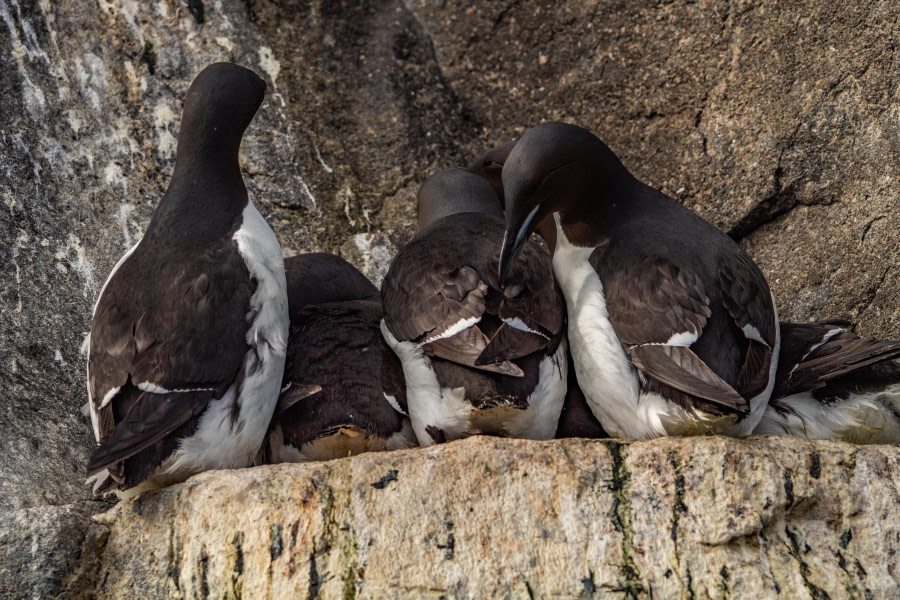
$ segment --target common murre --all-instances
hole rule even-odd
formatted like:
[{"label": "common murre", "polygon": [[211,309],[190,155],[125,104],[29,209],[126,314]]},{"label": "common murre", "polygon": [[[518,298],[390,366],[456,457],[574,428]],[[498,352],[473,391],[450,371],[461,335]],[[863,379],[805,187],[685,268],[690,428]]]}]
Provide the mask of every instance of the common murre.
[{"label": "common murre", "polygon": [[751,434],[762,416],[774,386],[780,341],[776,306],[764,277],[750,257],[727,236],[682,205],[635,179],[606,145],[590,132],[573,125],[549,122],[527,131],[512,149],[501,171],[506,207],[506,229],[500,268],[501,281],[508,277],[523,244],[542,220],[551,215],[556,223],[556,246],[553,257],[554,272],[567,302],[569,342],[578,380],[594,413],[612,436],[635,439],[696,433]]},{"label": "common murre", "polygon": [[399,449],[418,445],[407,415],[402,365],[381,336],[382,311],[379,290],[352,265],[340,257],[325,253],[309,253],[285,259],[290,319],[290,329],[284,385],[259,462],[270,463],[333,459],[370,451]]},{"label": "common murre", "polygon": [[781,323],[782,346],[773,394],[765,413],[754,434],[784,434],[817,439],[839,439],[854,443],[900,443],[900,341],[877,341],[862,339],[849,330],[849,321],[829,320],[805,324]]},{"label": "common murre", "polygon": [[[578,437],[583,438],[604,438],[609,437],[596,417],[592,412],[577,381],[571,356],[569,356],[567,390],[563,407],[560,416],[555,437],[560,438]],[[505,210],[505,196],[502,184],[502,168],[517,140],[511,140],[503,143],[487,151],[481,156],[469,164],[468,170],[482,177],[488,182],[500,201],[501,207]],[[552,254],[555,247],[556,229],[552,216],[543,220],[535,230],[543,239]]]},{"label": "common murre", "polygon": [[265,435],[278,396],[284,366],[288,321],[284,271],[279,241],[247,196],[237,159],[242,136],[264,98],[266,83],[252,71],[226,62],[206,67],[192,82],[185,101],[172,180],[141,239],[113,268],[97,299],[88,341],[87,378],[90,417],[98,444],[87,465],[97,493],[113,489],[131,494],[176,482],[207,469],[250,466]]},{"label": "common murre", "polygon": [[524,246],[522,264],[511,273],[504,289],[499,285],[497,270],[503,222],[498,199],[483,179],[460,168],[439,173],[424,182],[418,194],[418,234],[394,259],[381,289],[385,316],[383,330],[385,338],[403,362],[411,420],[419,442],[427,445],[481,432],[546,440],[554,435],[565,392],[567,366],[562,298],[553,280],[548,253],[535,243]]}]

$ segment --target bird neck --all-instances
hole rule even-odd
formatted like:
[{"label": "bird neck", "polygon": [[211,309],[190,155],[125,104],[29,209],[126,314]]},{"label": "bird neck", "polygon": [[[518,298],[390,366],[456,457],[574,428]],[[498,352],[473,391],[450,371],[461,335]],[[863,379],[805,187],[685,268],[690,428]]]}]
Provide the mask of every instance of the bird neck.
[{"label": "bird neck", "polygon": [[568,241],[578,246],[587,247],[596,247],[609,238],[613,231],[643,212],[647,209],[644,194],[640,193],[641,183],[623,168],[614,172],[600,170],[583,186],[572,189],[566,203],[557,211],[560,217],[560,225]]},{"label": "bird neck", "polygon": [[180,246],[205,246],[225,234],[234,227],[247,203],[248,197],[236,156],[214,159],[211,153],[194,153],[178,158],[171,182],[148,227],[148,233],[166,231],[166,238],[170,243]]}]

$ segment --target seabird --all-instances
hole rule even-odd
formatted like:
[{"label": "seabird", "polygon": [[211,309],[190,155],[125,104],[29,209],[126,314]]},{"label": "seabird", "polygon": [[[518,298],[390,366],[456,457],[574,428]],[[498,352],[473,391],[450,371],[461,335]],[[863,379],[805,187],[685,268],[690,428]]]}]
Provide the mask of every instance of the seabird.
[{"label": "seabird", "polygon": [[776,304],[764,277],[750,257],[726,235],[677,202],[634,178],[605,143],[583,128],[563,123],[546,123],[527,131],[512,149],[501,171],[506,207],[506,228],[500,264],[501,282],[508,278],[524,243],[542,220],[551,215],[557,227],[552,266],[567,303],[569,342],[579,383],[595,416],[613,436],[634,439],[697,433],[749,435],[760,421],[774,385],[780,341]]},{"label": "seabird", "polygon": [[418,445],[407,415],[402,365],[383,340],[380,328],[382,312],[379,290],[351,264],[337,256],[325,253],[311,253],[285,259],[290,320],[287,359],[283,387],[260,462],[270,463],[333,459],[368,451],[391,450]]},{"label": "seabird", "polygon": [[[567,390],[563,407],[560,416],[555,437],[559,439],[566,438],[604,438],[609,437],[598,420],[591,411],[583,392],[578,384],[571,356],[569,356]],[[517,142],[513,140],[504,143],[486,152],[468,166],[468,170],[482,177],[488,182],[500,201],[501,206],[505,211],[505,198],[502,182],[502,169],[509,154]],[[544,240],[551,254],[555,247],[555,223],[552,216],[544,219],[538,226],[536,230]]]},{"label": "seabird", "polygon": [[553,438],[564,397],[567,371],[563,300],[553,280],[549,254],[535,242],[522,247],[522,259],[508,275],[506,286],[500,287],[496,271],[504,223],[499,201],[484,179],[461,169],[440,172],[424,182],[418,193],[418,234],[394,258],[381,290],[384,310],[383,335],[403,363],[411,421],[420,444],[428,445],[480,433],[539,439]]},{"label": "seabird", "polygon": [[861,339],[849,330],[850,323],[836,319],[806,324],[781,323],[782,344],[773,394],[762,420],[755,430],[756,434],[784,434],[817,439],[839,439],[854,443],[900,443],[900,341],[873,341]]},{"label": "seabird", "polygon": [[215,63],[204,69],[192,83],[186,97],[172,179],[142,238],[116,263],[97,299],[88,341],[87,380],[90,416],[98,445],[89,460],[88,471],[98,493],[113,489],[133,494],[176,482],[207,469],[245,467],[252,463],[265,436],[278,396],[284,367],[288,317],[283,260],[277,238],[248,197],[239,168],[238,154],[242,136],[263,100],[266,84],[254,72],[231,63]]}]

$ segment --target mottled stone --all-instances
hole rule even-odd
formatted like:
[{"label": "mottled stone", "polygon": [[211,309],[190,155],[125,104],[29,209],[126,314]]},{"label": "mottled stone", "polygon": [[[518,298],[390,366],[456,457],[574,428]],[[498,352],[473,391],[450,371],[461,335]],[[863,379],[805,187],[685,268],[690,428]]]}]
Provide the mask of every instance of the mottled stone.
[{"label": "mottled stone", "polygon": [[38,507],[0,512],[0,598],[87,598],[92,596],[100,566],[100,559],[108,534],[107,527],[90,518],[89,513],[97,510],[96,506],[69,505],[56,507]]},{"label": "mottled stone", "polygon": [[900,547],[900,525],[894,517],[900,498],[900,449],[781,438],[744,440],[707,437],[658,440],[625,444],[612,441],[563,440],[552,442],[475,438],[424,449],[364,455],[325,463],[277,466],[203,474],[164,491],[149,493],[97,517],[109,530],[96,592],[99,599],[133,596],[136,589],[145,597],[418,597],[632,597],[757,598],[896,597],[900,592],[897,552]]}]

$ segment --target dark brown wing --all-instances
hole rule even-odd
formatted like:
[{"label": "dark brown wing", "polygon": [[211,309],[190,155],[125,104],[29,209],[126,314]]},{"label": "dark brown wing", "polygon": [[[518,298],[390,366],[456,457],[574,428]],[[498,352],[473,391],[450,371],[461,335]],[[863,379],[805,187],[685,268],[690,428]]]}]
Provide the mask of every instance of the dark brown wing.
[{"label": "dark brown wing", "polygon": [[471,326],[481,318],[485,308],[484,297],[488,289],[474,267],[464,264],[439,264],[418,252],[414,241],[412,245],[408,246],[395,259],[382,285],[382,297],[386,325],[398,341],[411,341],[423,343],[437,339],[466,322]]},{"label": "dark brown wing", "polygon": [[688,270],[680,269],[667,260],[656,257],[649,257],[634,263],[624,261],[620,264],[607,266],[603,260],[596,264],[593,255],[591,261],[601,275],[611,323],[623,345],[666,344],[673,336],[681,334],[699,337],[711,314],[707,293],[700,278]]},{"label": "dark brown wing", "polygon": [[154,394],[143,393],[134,406],[115,427],[110,436],[101,443],[92,454],[87,465],[87,471],[89,475],[108,467],[115,465],[157,443],[173,431],[185,424],[188,420],[204,411],[208,403],[213,397],[213,392],[194,392],[189,393]]},{"label": "dark brown wing", "polygon": [[[492,336],[479,361],[483,363],[517,359],[539,350],[547,356],[555,352],[562,337],[565,324],[565,306],[564,299],[553,275],[551,259],[547,250],[535,242],[529,241],[525,245],[511,275],[498,298],[499,302],[496,313],[504,323]],[[496,263],[492,263],[490,273],[497,274]],[[489,280],[489,286],[498,287],[496,280]]]},{"label": "dark brown wing", "polygon": [[746,400],[725,380],[689,347],[702,336],[712,314],[709,297],[701,278],[691,270],[683,269],[660,257],[644,257],[638,260],[607,255],[594,266],[601,274],[610,320],[631,361],[646,377],[680,392],[708,401],[727,412],[746,413],[749,408]]},{"label": "dark brown wing", "polygon": [[[254,283],[232,240],[228,239],[209,249],[189,263],[189,270],[147,259],[140,246],[107,283],[97,305],[92,324],[88,361],[89,391],[94,411],[98,411],[102,447],[91,460],[91,469],[95,471],[119,461],[154,444],[198,414],[212,398],[220,398],[239,374],[243,358],[249,349],[245,336]],[[127,410],[116,410],[125,389],[130,389]]]},{"label": "dark brown wing", "polygon": [[486,299],[490,292],[486,266],[493,256],[492,237],[502,237],[502,222],[498,217],[460,214],[443,219],[421,231],[394,259],[382,285],[382,300],[385,324],[397,340],[425,345],[431,354],[473,365],[477,356],[472,348],[464,348],[466,342],[473,342],[482,347],[486,339],[478,324],[486,312]]},{"label": "dark brown wing", "polygon": [[546,336],[516,328],[504,322],[492,336],[489,342],[480,352],[475,361],[475,365],[488,365],[520,358],[541,350],[546,350],[552,341]]},{"label": "dark brown wing", "polygon": [[775,315],[772,308],[772,297],[764,277],[752,260],[745,252],[738,250],[720,263],[719,274],[722,301],[738,328],[751,331],[754,336],[758,334],[764,344],[771,348],[775,345],[777,326]]},{"label": "dark brown wing", "polygon": [[749,410],[748,402],[688,348],[679,346],[657,345],[641,345],[628,348],[628,354],[636,368],[660,382],[675,389],[707,400],[735,412],[743,413]]},{"label": "dark brown wing", "polygon": [[795,346],[797,340],[806,340],[807,351],[794,360],[780,361],[776,377],[776,387],[773,393],[773,399],[821,388],[834,381],[872,365],[900,357],[900,341],[875,341],[862,339],[853,333],[828,322],[822,323],[798,324],[782,323],[782,337],[786,345]]},{"label": "dark brown wing", "polygon": [[[563,299],[553,279],[549,254],[538,245],[531,243],[527,245],[511,279],[511,284],[501,291],[497,275],[499,253],[503,235],[503,223],[499,217],[473,213],[462,213],[441,220],[423,231],[397,254],[382,285],[382,299],[386,326],[399,341],[412,341],[421,345],[432,355],[470,367],[520,377],[521,370],[510,362],[538,349],[545,349],[547,354],[554,352],[560,340],[565,321]],[[508,318],[524,328],[534,330],[534,340],[504,334],[493,327]],[[490,325],[483,317],[490,315]]]},{"label": "dark brown wing", "polygon": [[722,301],[734,323],[744,334],[748,342],[745,359],[741,369],[736,388],[745,398],[752,398],[763,392],[768,385],[771,373],[772,357],[777,335],[777,324],[772,302],[772,297],[764,277],[748,255],[742,251],[736,251],[719,265],[719,281]]},{"label": "dark brown wing", "polygon": [[[403,417],[385,399],[383,385],[385,346],[380,330],[381,308],[377,300],[357,300],[309,306],[294,314],[290,329],[289,352],[293,357],[292,370],[284,376],[292,385],[281,397],[291,396],[293,389],[310,390],[318,386],[322,391],[293,399],[290,407],[277,416],[285,443],[299,447],[343,427],[357,428],[371,436],[387,438],[401,430]],[[396,376],[402,381],[402,368],[398,363]]]},{"label": "dark brown wing", "polygon": [[445,359],[472,368],[517,377],[523,376],[521,369],[512,362],[504,357],[480,363],[489,342],[478,326],[471,326],[449,337],[445,337],[424,345],[423,349],[427,354]]}]

